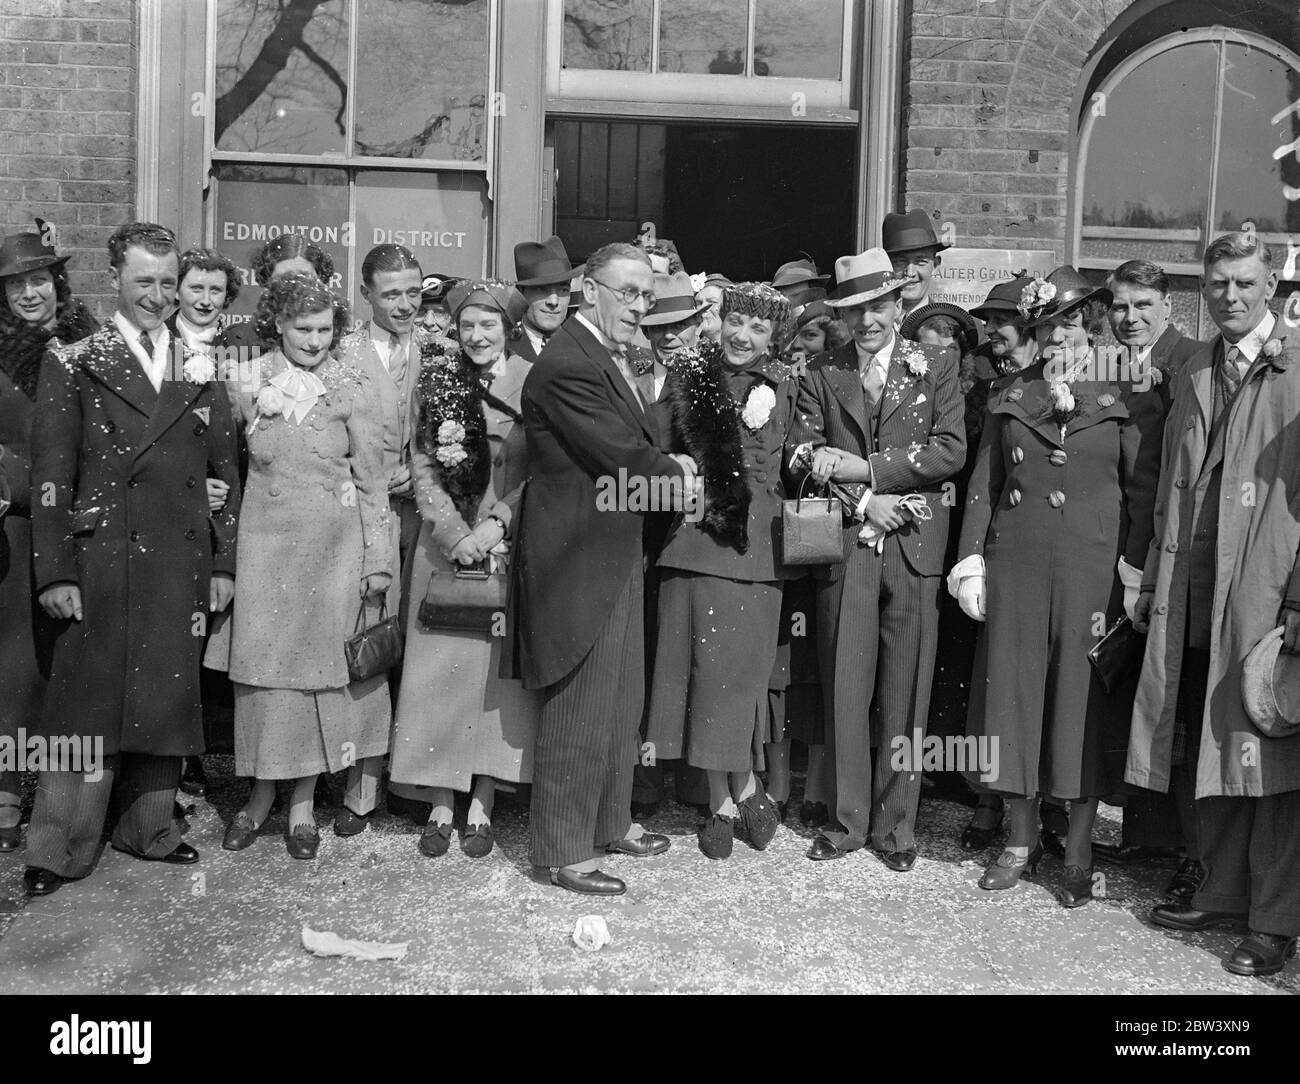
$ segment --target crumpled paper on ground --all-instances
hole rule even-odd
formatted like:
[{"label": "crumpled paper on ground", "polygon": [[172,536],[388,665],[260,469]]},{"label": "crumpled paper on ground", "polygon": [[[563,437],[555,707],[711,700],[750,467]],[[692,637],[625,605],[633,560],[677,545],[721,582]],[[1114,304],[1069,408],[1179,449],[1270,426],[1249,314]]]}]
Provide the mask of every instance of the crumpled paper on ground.
[{"label": "crumpled paper on ground", "polygon": [[592,952],[597,951],[612,940],[606,923],[603,917],[598,915],[589,915],[578,918],[571,936],[576,946],[585,951]]},{"label": "crumpled paper on ground", "polygon": [[329,957],[344,957],[367,960],[402,959],[406,954],[409,942],[391,943],[369,942],[346,939],[330,931],[315,931],[304,925],[301,932],[303,947],[316,956]]}]

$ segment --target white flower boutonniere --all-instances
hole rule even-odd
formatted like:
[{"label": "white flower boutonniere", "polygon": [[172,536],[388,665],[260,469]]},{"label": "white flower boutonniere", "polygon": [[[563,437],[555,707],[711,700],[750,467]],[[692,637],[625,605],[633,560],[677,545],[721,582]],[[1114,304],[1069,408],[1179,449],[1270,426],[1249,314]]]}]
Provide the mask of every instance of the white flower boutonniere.
[{"label": "white flower boutonniere", "polygon": [[1281,355],[1282,349],[1282,342],[1278,339],[1272,339],[1265,343],[1262,349],[1264,356],[1270,359],[1274,359]]},{"label": "white flower boutonniere", "polygon": [[214,381],[217,375],[216,365],[207,355],[195,352],[187,357],[183,365],[183,377],[188,382],[198,384],[204,384]]},{"label": "white flower boutonniere", "polygon": [[747,428],[755,432],[761,430],[767,423],[775,406],[776,399],[773,390],[765,382],[757,385],[751,390],[741,413],[741,419]]},{"label": "white flower boutonniere", "polygon": [[261,415],[267,417],[279,414],[283,411],[285,404],[285,396],[279,388],[271,385],[266,385],[259,391],[256,401],[257,412]]},{"label": "white flower boutonniere", "polygon": [[914,347],[910,347],[905,351],[904,360],[907,371],[912,377],[918,379],[927,375],[929,371],[929,361],[923,352]]}]

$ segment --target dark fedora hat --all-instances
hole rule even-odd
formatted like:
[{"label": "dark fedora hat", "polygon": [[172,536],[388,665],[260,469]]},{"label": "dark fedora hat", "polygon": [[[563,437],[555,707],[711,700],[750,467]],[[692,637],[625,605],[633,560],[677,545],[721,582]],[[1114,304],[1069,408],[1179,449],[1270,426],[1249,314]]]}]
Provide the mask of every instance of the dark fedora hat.
[{"label": "dark fedora hat", "polygon": [[882,226],[882,248],[890,254],[926,248],[942,250],[953,246],[940,242],[936,235],[929,215],[920,209],[903,213],[886,213]]},{"label": "dark fedora hat", "polygon": [[1033,281],[1032,277],[1023,274],[1014,278],[997,284],[991,289],[983,302],[969,310],[970,315],[986,321],[997,311],[1018,311],[1024,288]]},{"label": "dark fedora hat", "polygon": [[517,280],[515,286],[522,287],[552,285],[570,282],[574,275],[583,270],[584,265],[572,266],[562,240],[556,235],[543,242],[521,242],[514,247],[514,260]]},{"label": "dark fedora hat", "polygon": [[904,318],[899,327],[899,334],[902,338],[914,341],[922,325],[931,318],[946,317],[957,323],[959,328],[959,339],[963,353],[973,351],[979,342],[979,331],[975,319],[965,310],[956,305],[945,302],[936,302],[916,308]]},{"label": "dark fedora hat", "polygon": [[831,277],[827,274],[819,274],[815,264],[811,259],[801,259],[788,262],[780,266],[773,277],[771,284],[774,288],[783,291],[787,288],[801,286],[808,284],[826,284]]},{"label": "dark fedora hat", "polygon": [[1052,295],[1046,299],[1046,303],[1034,306],[1027,306],[1022,303],[1020,310],[1027,318],[1029,327],[1035,327],[1056,316],[1060,315],[1092,298],[1097,298],[1109,306],[1113,300],[1113,292],[1104,286],[1095,286],[1071,265],[1063,265],[1053,270],[1047,277],[1046,285],[1052,289]]},{"label": "dark fedora hat", "polygon": [[47,230],[44,221],[37,219],[37,232],[27,232],[6,236],[0,244],[0,278],[46,268],[60,267],[67,262],[68,257],[59,257],[52,245],[46,243]]}]

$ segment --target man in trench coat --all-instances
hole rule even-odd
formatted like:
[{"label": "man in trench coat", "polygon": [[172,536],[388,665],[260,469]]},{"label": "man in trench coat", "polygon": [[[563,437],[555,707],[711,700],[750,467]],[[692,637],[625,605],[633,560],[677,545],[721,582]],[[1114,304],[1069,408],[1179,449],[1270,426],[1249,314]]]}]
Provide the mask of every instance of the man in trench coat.
[{"label": "man in trench coat", "polygon": [[[35,584],[41,606],[60,622],[41,724],[43,736],[90,740],[93,764],[56,765],[42,772],[28,836],[26,886],[31,895],[45,895],[93,869],[110,793],[116,778],[122,814],[111,838],[114,848],[144,859],[188,865],[199,853],[183,842],[172,812],[182,757],[203,752],[199,661],[209,614],[227,607],[233,595],[236,520],[240,494],[235,436],[227,395],[209,358],[191,357],[175,372],[165,319],[175,305],[179,256],[171,231],[149,223],[133,223],[116,230],[108,245],[118,309],[99,332],[48,357],[42,368],[34,425],[31,479]],[[204,477],[209,473],[230,486],[224,510],[210,518]]]},{"label": "man in trench coat", "polygon": [[1167,928],[1194,931],[1248,920],[1250,933],[1223,963],[1236,974],[1263,975],[1279,972],[1294,949],[1300,923],[1300,736],[1269,738],[1253,725],[1242,703],[1243,660],[1274,626],[1286,625],[1285,650],[1300,651],[1300,335],[1267,308],[1278,284],[1270,251],[1254,234],[1228,234],[1211,243],[1204,256],[1202,293],[1220,334],[1188,361],[1178,379],[1166,428],[1152,542],[1134,622],[1150,630],[1135,706],[1126,772],[1128,782],[1164,792],[1180,770],[1193,779],[1205,880],[1189,902],[1165,903],[1152,910],[1152,921]]}]

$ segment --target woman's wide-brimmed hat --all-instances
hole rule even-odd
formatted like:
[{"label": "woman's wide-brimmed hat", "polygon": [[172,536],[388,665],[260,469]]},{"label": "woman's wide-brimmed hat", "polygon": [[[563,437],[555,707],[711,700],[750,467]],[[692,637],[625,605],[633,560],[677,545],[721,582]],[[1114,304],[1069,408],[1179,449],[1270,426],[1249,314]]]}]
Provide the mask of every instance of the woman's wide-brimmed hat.
[{"label": "woman's wide-brimmed hat", "polygon": [[668,275],[658,275],[654,276],[655,307],[641,319],[641,326],[658,326],[674,324],[687,320],[705,311],[710,306],[697,303],[690,277],[684,271]]},{"label": "woman's wide-brimmed hat", "polygon": [[[1026,305],[1023,291],[1020,312],[1026,316],[1028,327],[1035,327],[1078,306],[1089,299],[1097,298],[1109,306],[1113,300],[1113,292],[1104,286],[1095,286],[1075,268],[1069,265],[1064,265],[1052,271],[1045,280],[1045,285],[1051,288],[1051,294],[1042,304]],[[1037,296],[1042,297],[1041,280],[1036,278],[1024,288],[1026,292],[1033,285],[1039,292]]]},{"label": "woman's wide-brimmed hat", "polygon": [[20,233],[5,237],[0,244],[0,278],[21,274],[45,268],[62,267],[69,257],[59,257],[52,244],[47,243],[48,231],[44,222],[37,218],[37,231]]},{"label": "woman's wide-brimmed hat", "polygon": [[920,329],[925,322],[936,317],[948,317],[959,325],[959,341],[963,353],[967,353],[975,349],[979,341],[979,330],[975,319],[965,310],[956,305],[945,302],[936,302],[916,308],[904,318],[899,327],[899,334],[902,338],[915,341]]},{"label": "woman's wide-brimmed hat", "polygon": [[1300,655],[1282,650],[1285,627],[1281,625],[1264,636],[1248,655],[1244,663],[1241,689],[1244,706],[1248,716],[1257,728],[1268,737],[1280,738],[1300,733]]},{"label": "woman's wide-brimmed hat", "polygon": [[515,285],[519,287],[554,285],[566,283],[584,269],[585,265],[572,266],[563,242],[558,236],[553,236],[542,242],[523,242],[515,245],[514,256],[517,281]]},{"label": "woman's wide-brimmed hat", "polygon": [[461,311],[470,304],[502,312],[509,326],[520,320],[528,305],[515,288],[509,284],[496,280],[482,279],[458,282],[447,294],[447,304],[454,318],[458,318]]},{"label": "woman's wide-brimmed hat", "polygon": [[795,322],[796,330],[800,329],[819,317],[839,318],[834,311],[825,300],[814,300],[805,305],[798,313]]},{"label": "woman's wide-brimmed hat", "polygon": [[854,256],[844,256],[836,259],[835,272],[837,284],[834,297],[827,299],[827,303],[834,308],[848,307],[865,303],[906,287],[913,281],[907,274],[895,271],[888,254],[883,248],[872,248]]},{"label": "woman's wide-brimmed hat", "polygon": [[1019,308],[1024,288],[1032,282],[1033,278],[1027,275],[1020,275],[1010,280],[999,283],[992,288],[981,304],[969,310],[970,315],[985,321],[991,318],[995,312],[1016,312]]},{"label": "woman's wide-brimmed hat", "polygon": [[941,243],[935,233],[930,216],[924,210],[915,210],[904,213],[886,213],[882,226],[882,247],[888,253],[892,254],[929,248],[933,248],[940,251],[952,247],[949,243]]}]

